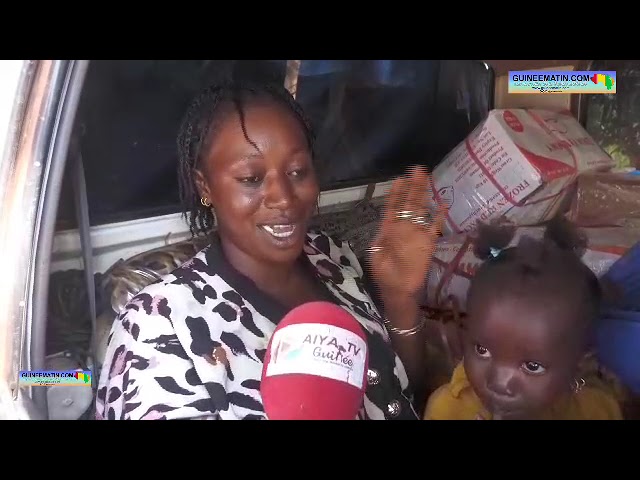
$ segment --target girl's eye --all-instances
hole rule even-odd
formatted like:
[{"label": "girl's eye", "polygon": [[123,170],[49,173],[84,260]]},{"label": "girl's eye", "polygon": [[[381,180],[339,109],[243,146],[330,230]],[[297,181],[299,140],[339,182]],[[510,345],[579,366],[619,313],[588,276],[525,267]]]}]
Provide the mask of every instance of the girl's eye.
[{"label": "girl's eye", "polygon": [[294,178],[298,178],[303,177],[306,173],[306,169],[297,169],[290,172],[289,175],[293,176]]},{"label": "girl's eye", "polygon": [[478,355],[479,356],[483,358],[489,358],[491,355],[487,348],[479,344],[475,344],[475,350]]},{"label": "girl's eye", "polygon": [[536,362],[527,362],[523,363],[523,369],[528,373],[536,375],[539,375],[546,372],[546,368],[540,364]]}]

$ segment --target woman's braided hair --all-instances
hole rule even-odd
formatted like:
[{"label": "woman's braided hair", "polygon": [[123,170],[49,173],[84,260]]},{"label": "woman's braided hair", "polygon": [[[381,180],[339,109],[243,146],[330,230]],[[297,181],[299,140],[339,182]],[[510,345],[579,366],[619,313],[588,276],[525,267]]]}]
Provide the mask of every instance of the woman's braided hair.
[{"label": "woman's braided hair", "polygon": [[195,180],[195,171],[199,168],[208,151],[218,126],[235,110],[239,116],[242,130],[247,141],[255,147],[255,143],[251,141],[246,131],[244,109],[247,102],[263,99],[270,99],[288,108],[299,122],[304,132],[313,158],[315,140],[313,130],[301,107],[286,88],[281,84],[273,83],[255,84],[250,82],[233,80],[210,86],[203,91],[192,101],[182,121],[177,139],[178,155],[178,175],[180,196],[184,217],[188,222],[192,235],[209,232],[214,225],[214,216],[210,208],[202,205]]}]

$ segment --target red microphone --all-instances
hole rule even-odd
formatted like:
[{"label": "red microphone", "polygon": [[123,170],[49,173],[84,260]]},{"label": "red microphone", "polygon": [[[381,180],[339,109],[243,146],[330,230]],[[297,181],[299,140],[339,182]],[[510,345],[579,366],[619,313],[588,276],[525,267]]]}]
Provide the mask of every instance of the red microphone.
[{"label": "red microphone", "polygon": [[366,337],[361,326],[353,316],[339,306],[326,302],[310,302],[294,308],[281,320],[270,339],[264,361],[260,390],[266,415],[269,420],[355,420],[361,407],[366,387],[366,378],[369,358]]}]

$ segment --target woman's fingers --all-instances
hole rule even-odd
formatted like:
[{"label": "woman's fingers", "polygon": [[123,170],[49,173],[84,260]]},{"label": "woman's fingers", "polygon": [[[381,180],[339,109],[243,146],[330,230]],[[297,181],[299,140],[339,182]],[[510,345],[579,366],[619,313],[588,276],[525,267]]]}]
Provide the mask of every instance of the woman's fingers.
[{"label": "woman's fingers", "polygon": [[[429,250],[441,231],[446,215],[446,207],[437,204],[430,212],[428,206],[432,201],[431,176],[424,166],[416,166],[411,168],[407,174],[400,177],[393,181],[384,206],[378,234],[372,244],[374,252],[383,243],[393,243],[404,242],[410,238],[404,238],[413,230],[421,230],[423,239],[428,236],[429,241],[422,243],[420,250]],[[398,218],[398,214],[405,214],[405,218]]]},{"label": "woman's fingers", "polygon": [[427,207],[429,176],[427,169],[423,166],[415,166],[410,169],[410,173],[408,177],[406,209],[414,212],[415,215],[423,215]]},{"label": "woman's fingers", "polygon": [[388,235],[392,223],[396,220],[397,213],[404,209],[404,204],[407,185],[407,178],[403,175],[393,181],[384,206],[383,208],[380,225],[380,232],[382,236]]},{"label": "woman's fingers", "polygon": [[392,192],[390,194],[389,209],[390,218],[394,218],[398,211],[402,209],[406,203],[407,191],[410,186],[410,178],[406,175],[402,175],[393,182]]}]

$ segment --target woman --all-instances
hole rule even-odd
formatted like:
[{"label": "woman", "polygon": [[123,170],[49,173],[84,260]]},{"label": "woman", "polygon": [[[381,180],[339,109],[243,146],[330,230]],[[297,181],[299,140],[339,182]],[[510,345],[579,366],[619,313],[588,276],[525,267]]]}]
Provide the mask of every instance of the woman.
[{"label": "woman", "polygon": [[387,315],[384,321],[364,287],[363,270],[348,245],[319,233],[307,233],[307,225],[316,208],[319,191],[313,164],[313,135],[301,109],[284,87],[235,85],[211,86],[196,99],[188,111],[179,134],[181,196],[193,234],[208,233],[215,222],[216,228],[210,245],[170,275],[142,290],[123,310],[113,324],[99,386],[96,415],[100,419],[265,419],[259,389],[265,350],[277,323],[291,308],[306,302],[320,300],[335,302],[354,316],[366,330],[370,352],[369,384],[359,419],[419,419],[411,404],[411,393],[421,385],[424,344],[420,334],[423,323],[415,297],[424,282],[442,212],[426,227],[428,179],[426,172],[416,169],[410,178],[397,180],[392,188],[380,231],[372,246],[372,275]]}]

